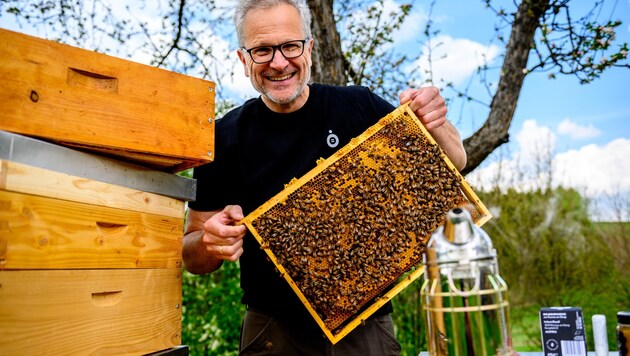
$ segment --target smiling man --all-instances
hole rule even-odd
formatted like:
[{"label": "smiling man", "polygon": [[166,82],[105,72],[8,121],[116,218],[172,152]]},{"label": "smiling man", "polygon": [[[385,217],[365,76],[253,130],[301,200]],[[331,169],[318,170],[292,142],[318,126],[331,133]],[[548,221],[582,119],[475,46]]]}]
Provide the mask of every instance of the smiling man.
[{"label": "smiling man", "polygon": [[[236,223],[283,189],[285,184],[314,168],[318,159],[328,157],[393,110],[394,106],[362,86],[341,87],[310,83],[312,44],[310,12],[305,0],[240,0],[234,16],[240,48],[237,53],[254,88],[261,94],[259,98],[249,100],[227,114],[215,126],[215,161],[211,164],[196,168],[194,174],[198,184],[196,201],[190,203],[183,249],[184,267],[193,274],[213,273],[225,261],[240,261],[243,296],[242,301],[247,307],[241,332],[240,355],[396,355],[400,353],[400,345],[395,337],[391,316],[392,304],[387,304],[335,345],[330,343],[286,281],[280,276],[245,226]],[[408,89],[399,94],[400,103],[407,102],[456,167],[460,169],[466,164],[466,156],[459,134],[446,118],[446,103],[435,87]]]},{"label": "smiling man", "polygon": [[[310,37],[310,28],[307,33],[303,27],[302,20],[296,8],[286,4],[271,8],[254,8],[247,12],[237,25],[239,29],[239,41],[246,46],[237,52],[240,59],[244,66],[246,76],[250,77],[253,87],[262,94],[261,98],[272,111],[280,113],[292,112],[302,107],[309,97],[309,89],[307,85],[310,79],[311,69],[311,54],[314,42]],[[275,21],[268,21],[272,16]]]}]

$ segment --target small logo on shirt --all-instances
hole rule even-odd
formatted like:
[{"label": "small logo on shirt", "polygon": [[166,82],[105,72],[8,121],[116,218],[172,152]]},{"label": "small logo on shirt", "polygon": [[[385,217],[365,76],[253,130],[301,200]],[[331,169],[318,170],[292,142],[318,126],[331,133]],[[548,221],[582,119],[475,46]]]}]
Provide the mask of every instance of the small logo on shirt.
[{"label": "small logo on shirt", "polygon": [[332,130],[329,130],[329,134],[327,137],[327,143],[329,147],[333,148],[337,147],[339,143],[339,139],[337,135],[333,134]]}]

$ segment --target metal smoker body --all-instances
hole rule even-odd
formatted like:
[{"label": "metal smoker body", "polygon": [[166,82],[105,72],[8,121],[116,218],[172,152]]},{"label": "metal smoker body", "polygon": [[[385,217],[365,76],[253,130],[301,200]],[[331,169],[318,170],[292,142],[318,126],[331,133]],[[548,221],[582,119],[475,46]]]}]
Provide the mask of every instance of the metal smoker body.
[{"label": "metal smoker body", "polygon": [[428,349],[430,355],[512,355],[509,322],[509,305],[507,299],[507,285],[499,274],[496,252],[488,235],[473,223],[470,213],[466,209],[456,208],[448,213],[444,224],[435,231],[429,241],[424,259],[425,267],[425,280],[421,292],[427,321]]}]

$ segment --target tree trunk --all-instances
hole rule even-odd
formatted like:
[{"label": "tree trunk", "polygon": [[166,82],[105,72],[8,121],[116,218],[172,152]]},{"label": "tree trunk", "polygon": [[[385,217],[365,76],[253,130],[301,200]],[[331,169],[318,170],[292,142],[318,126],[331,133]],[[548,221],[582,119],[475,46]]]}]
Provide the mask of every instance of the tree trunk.
[{"label": "tree trunk", "polygon": [[[550,0],[523,0],[520,4],[515,15],[497,90],[492,100],[488,117],[483,126],[470,137],[464,140],[464,144],[468,157],[468,162],[462,173],[468,173],[480,165],[496,148],[509,141],[509,130],[520,94],[524,79],[526,75],[522,70],[526,68],[535,33],[540,24],[540,19],[549,7]],[[315,41],[315,45],[313,53],[313,70],[312,81],[322,83],[340,85],[347,85],[347,79],[344,58],[333,12],[333,0],[307,0],[313,17],[312,30]]]},{"label": "tree trunk", "polygon": [[313,33],[315,44],[312,57],[313,61],[312,72],[312,81],[325,84],[344,85],[348,84],[344,66],[344,56],[341,47],[341,43],[340,36],[337,30],[333,10],[333,0],[308,0],[308,4],[311,10],[312,20],[311,28]]},{"label": "tree trunk", "polygon": [[534,41],[534,35],[540,23],[540,19],[549,7],[550,0],[523,0],[519,6],[514,20],[499,81],[498,88],[491,103],[489,116],[481,128],[470,137],[464,140],[464,144],[468,157],[468,162],[462,173],[466,174],[478,166],[499,146],[510,141],[508,132],[513,117],[526,73],[522,71],[527,67],[528,57]]}]

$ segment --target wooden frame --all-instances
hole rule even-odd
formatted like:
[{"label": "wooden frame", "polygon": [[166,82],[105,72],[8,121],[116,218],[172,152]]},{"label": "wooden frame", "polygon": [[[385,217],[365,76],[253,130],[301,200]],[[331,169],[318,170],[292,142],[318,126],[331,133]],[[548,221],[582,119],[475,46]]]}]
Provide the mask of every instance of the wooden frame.
[{"label": "wooden frame", "polygon": [[[394,120],[402,120],[402,116],[409,122],[433,145],[437,146],[435,141],[407,105],[403,105],[382,119],[348,144],[340,149],[328,159],[319,161],[317,166],[303,176],[290,182],[285,189],[240,221],[247,226],[280,273],[300,299],[309,312],[333,344],[340,340],[401,291],[424,273],[424,266],[416,266],[400,274],[392,287],[383,294],[377,297],[350,320],[339,328],[333,330],[329,328],[315,309],[311,300],[309,300],[291,277],[289,272],[278,259],[268,246],[268,242],[262,237],[256,226],[257,219],[264,217],[272,208],[285,204],[292,195],[323,172],[329,169],[338,161],[342,159],[356,148],[360,146]],[[474,207],[474,218],[477,225],[481,226],[491,218],[491,214],[444,153],[440,150],[440,158],[460,183],[462,192],[469,204]],[[424,236],[425,242],[430,236]],[[423,207],[413,207],[419,209]]]}]

